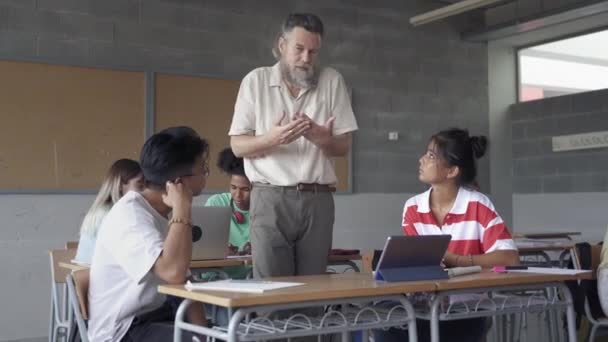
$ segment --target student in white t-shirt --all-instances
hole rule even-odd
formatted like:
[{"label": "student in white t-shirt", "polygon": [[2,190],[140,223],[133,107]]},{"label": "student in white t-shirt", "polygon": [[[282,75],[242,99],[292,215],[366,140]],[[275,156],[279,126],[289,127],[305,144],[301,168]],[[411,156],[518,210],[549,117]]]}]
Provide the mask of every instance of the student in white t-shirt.
[{"label": "student in white t-shirt", "polygon": [[[104,341],[169,341],[173,339],[173,323],[178,300],[158,293],[157,288],[159,284],[183,284],[188,276],[192,245],[191,217],[192,197],[200,194],[204,187],[209,170],[207,165],[208,143],[189,127],[174,127],[163,130],[149,138],[141,150],[140,163],[145,179],[145,188],[141,193],[129,192],[114,205],[104,220],[98,232],[96,248],[92,260],[89,293],[89,338],[91,342]],[[188,311],[188,319],[195,324],[207,325],[201,305],[191,305]],[[189,341],[192,336],[187,336],[185,340]]]}]

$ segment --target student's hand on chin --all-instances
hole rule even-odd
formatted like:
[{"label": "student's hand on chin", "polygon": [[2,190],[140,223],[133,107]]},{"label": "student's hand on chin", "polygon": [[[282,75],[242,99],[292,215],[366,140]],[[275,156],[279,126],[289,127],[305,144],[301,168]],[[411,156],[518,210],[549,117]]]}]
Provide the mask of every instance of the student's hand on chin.
[{"label": "student's hand on chin", "polygon": [[167,181],[166,186],[166,191],[162,194],[162,198],[164,203],[171,208],[174,208],[181,205],[190,206],[192,202],[193,195],[191,190],[186,186],[178,180],[176,181]]}]

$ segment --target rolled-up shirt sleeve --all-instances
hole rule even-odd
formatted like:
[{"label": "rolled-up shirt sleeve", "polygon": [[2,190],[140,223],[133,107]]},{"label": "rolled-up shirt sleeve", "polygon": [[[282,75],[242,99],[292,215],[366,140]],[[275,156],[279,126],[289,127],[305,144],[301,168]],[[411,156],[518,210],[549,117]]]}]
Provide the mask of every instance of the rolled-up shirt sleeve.
[{"label": "rolled-up shirt sleeve", "polygon": [[242,80],[237,97],[234,109],[233,117],[229,132],[229,136],[242,135],[248,135],[252,133],[256,130],[255,123],[255,107],[254,105],[256,81],[251,72]]}]

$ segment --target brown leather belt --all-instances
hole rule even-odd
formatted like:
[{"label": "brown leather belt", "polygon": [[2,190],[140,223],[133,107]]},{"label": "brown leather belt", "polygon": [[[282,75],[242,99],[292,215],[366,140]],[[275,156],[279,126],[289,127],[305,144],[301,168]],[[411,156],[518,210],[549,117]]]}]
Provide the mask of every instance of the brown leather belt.
[{"label": "brown leather belt", "polygon": [[292,190],[306,192],[336,192],[336,187],[332,185],[312,183],[299,183],[294,186],[277,186],[269,184],[264,183],[260,183],[254,182],[253,187],[260,186],[258,187],[278,188],[286,190]]}]

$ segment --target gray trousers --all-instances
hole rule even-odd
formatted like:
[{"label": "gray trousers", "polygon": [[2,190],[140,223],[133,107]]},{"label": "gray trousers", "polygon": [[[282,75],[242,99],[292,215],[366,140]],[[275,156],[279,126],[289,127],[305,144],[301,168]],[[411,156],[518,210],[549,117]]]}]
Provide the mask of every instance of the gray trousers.
[{"label": "gray trousers", "polygon": [[334,207],[333,194],[328,192],[305,191],[255,183],[252,187],[250,213],[250,236],[254,266],[253,273],[255,278],[279,276],[322,274],[326,272],[327,260],[332,244],[332,240],[334,217]]}]

